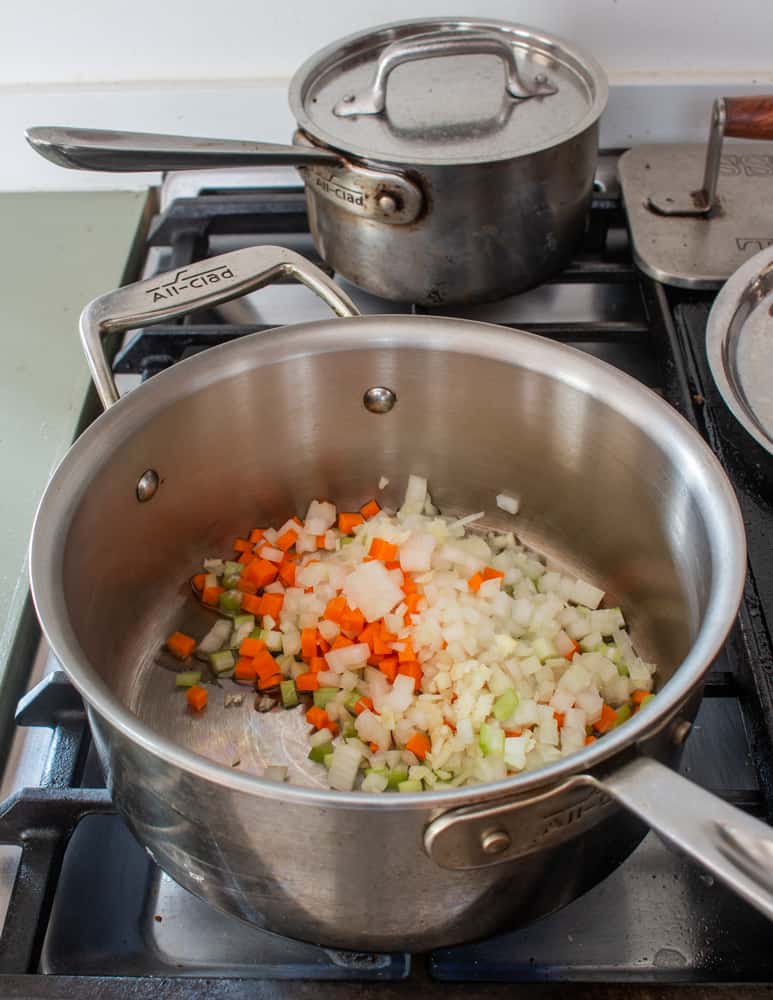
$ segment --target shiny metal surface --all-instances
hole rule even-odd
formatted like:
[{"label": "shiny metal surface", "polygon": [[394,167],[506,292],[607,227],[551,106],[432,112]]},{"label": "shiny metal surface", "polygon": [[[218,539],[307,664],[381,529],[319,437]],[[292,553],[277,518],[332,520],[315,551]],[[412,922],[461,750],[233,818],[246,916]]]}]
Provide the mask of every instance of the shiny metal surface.
[{"label": "shiny metal surface", "polygon": [[513,99],[526,99],[539,95],[555,94],[557,88],[548,82],[544,73],[537,74],[533,80],[527,81],[522,78],[512,42],[500,33],[490,31],[442,30],[419,35],[396,42],[384,49],[378,57],[372,81],[364,91],[358,94],[348,94],[334,106],[334,114],[341,117],[382,113],[386,107],[386,93],[388,80],[392,72],[399,66],[409,62],[449,56],[485,54],[494,55],[502,60],[505,70],[505,90]]},{"label": "shiny metal surface", "polygon": [[[469,872],[441,869],[422,848],[426,826],[447,810],[508,803],[557,788],[555,808],[565,809],[563,787],[574,774],[603,778],[635,744],[673,764],[670,719],[693,717],[703,675],[720,648],[738,605],[745,569],[743,528],[731,488],[706,445],[673,410],[637,382],[575,350],[522,333],[442,317],[376,316],[314,323],[243,338],[173,366],[117,403],[82,435],[52,480],[38,512],[31,551],[33,594],[48,640],[85,698],[110,790],[137,838],[174,879],[219,907],[284,934],[343,947],[388,951],[408,943],[416,950],[490,933],[506,920],[523,923],[567,902],[611,871],[637,844],[646,827],[620,809],[598,810],[592,821],[564,823],[564,832],[507,864]],[[490,525],[509,523],[493,500],[504,489],[520,496],[519,534],[528,545],[605,587],[624,609],[639,649],[659,663],[662,688],[653,704],[603,740],[551,766],[494,784],[419,795],[378,796],[263,781],[262,764],[288,762],[293,773],[293,745],[303,731],[294,712],[256,713],[250,703],[225,709],[226,688],[214,689],[204,718],[187,716],[160,653],[162,637],[177,627],[198,634],[210,616],[191,600],[187,579],[204,553],[223,552],[238,526],[279,520],[322,494],[348,506],[372,496],[382,475],[390,478],[382,502],[395,504],[408,470],[429,476],[436,504],[449,513],[483,509]],[[372,385],[389,385],[401,402],[387,415],[367,413],[361,395]],[[137,504],[133,491],[139,469],[156,468],[163,485],[151,504]],[[271,475],[266,475],[265,448],[255,446],[270,438]],[[210,291],[200,290],[187,305],[214,300]],[[119,294],[136,303],[132,287]]]},{"label": "shiny metal surface", "polygon": [[[412,167],[483,164],[544,151],[583,133],[599,120],[607,101],[606,73],[593,58],[562,38],[525,26],[486,18],[443,17],[390,23],[345,37],[314,54],[298,70],[290,83],[289,102],[299,126],[319,144],[349,151],[353,156]],[[350,106],[360,107],[360,95],[369,94],[373,102],[364,113],[348,114]],[[522,94],[539,89],[542,93],[527,100],[514,100],[505,84]],[[503,56],[507,62],[507,78],[503,77]],[[514,65],[522,83],[512,77]],[[372,113],[383,101],[383,111]]]},{"label": "shiny metal surface", "polygon": [[26,140],[36,152],[57,165],[73,169],[119,172],[196,169],[215,167],[271,166],[315,164],[340,165],[340,156],[315,146],[296,146],[245,141],[66,127],[40,126],[29,128],[25,133]]},{"label": "shiny metal surface", "polygon": [[717,289],[751,256],[773,243],[773,201],[769,195],[773,174],[773,143],[757,142],[753,145],[724,142],[721,156],[719,186],[721,209],[710,217],[670,216],[659,215],[648,209],[648,201],[673,195],[675,178],[701,178],[705,153],[703,146],[686,144],[661,144],[638,147],[621,155],[618,167],[630,229],[634,260],[644,272],[659,281],[682,288]]},{"label": "shiny metal surface", "polygon": [[773,455],[773,317],[773,245],[752,257],[726,283],[715,300],[710,313],[706,333],[706,349],[711,372],[725,403],[739,422],[762,447]]}]

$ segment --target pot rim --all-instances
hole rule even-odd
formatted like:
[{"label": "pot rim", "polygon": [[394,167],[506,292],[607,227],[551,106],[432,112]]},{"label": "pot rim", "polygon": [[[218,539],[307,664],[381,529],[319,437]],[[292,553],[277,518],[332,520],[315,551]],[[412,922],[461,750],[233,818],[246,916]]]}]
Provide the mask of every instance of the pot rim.
[{"label": "pot rim", "polygon": [[[176,364],[127,394],[88,427],[69,450],[50,479],[35,515],[30,548],[31,592],[45,638],[77,690],[101,718],[146,751],[199,778],[253,796],[341,808],[440,810],[496,798],[515,798],[593,768],[651,734],[680,707],[710,667],[733,624],[742,595],[746,570],[746,541],[739,504],[721,465],[695,429],[660,397],[627,374],[579,350],[523,331],[465,319],[401,314],[314,321],[264,333],[255,333],[210,349]],[[61,580],[62,557],[71,519],[91,479],[90,470],[108,460],[112,451],[106,440],[119,426],[124,439],[176,402],[238,372],[328,353],[374,349],[437,350],[483,357],[552,377],[610,405],[677,457],[684,476],[693,482],[709,530],[715,567],[704,620],[688,654],[650,704],[605,738],[553,764],[496,782],[471,785],[456,789],[396,795],[318,789],[277,783],[233,771],[156,734],[117,699],[89,663],[69,623]]]},{"label": "pot rim", "polygon": [[[608,103],[609,87],[605,70],[595,58],[561,36],[539,30],[523,24],[491,18],[461,17],[437,17],[412,19],[390,22],[350,34],[317,51],[301,64],[291,79],[288,91],[288,103],[298,125],[316,143],[342,153],[346,157],[356,157],[362,161],[397,166],[453,167],[519,160],[540,152],[562,146],[596,125]],[[449,25],[449,19],[457,24],[478,28],[505,28],[528,37],[548,49],[556,50],[578,75],[582,75],[593,84],[593,98],[585,115],[559,137],[495,157],[483,150],[478,154],[440,161],[431,155],[418,153],[407,155],[378,153],[368,146],[343,142],[340,137],[318,126],[304,109],[307,88],[318,75],[336,62],[336,58],[358,50],[365,41],[382,32],[387,33],[410,28],[410,35]]]}]

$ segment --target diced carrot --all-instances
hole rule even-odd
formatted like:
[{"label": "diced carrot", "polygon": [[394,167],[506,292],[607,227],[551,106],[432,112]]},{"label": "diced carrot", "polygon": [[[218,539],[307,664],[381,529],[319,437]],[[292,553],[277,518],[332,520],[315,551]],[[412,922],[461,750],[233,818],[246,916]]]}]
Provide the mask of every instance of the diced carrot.
[{"label": "diced carrot", "polygon": [[284,594],[280,593],[264,593],[261,598],[260,609],[260,614],[269,616],[275,619],[277,619],[281,611],[284,600]]},{"label": "diced carrot", "polygon": [[408,614],[413,614],[417,612],[418,606],[423,598],[423,596],[417,592],[407,594],[404,601],[406,605]]},{"label": "diced carrot", "polygon": [[375,636],[373,642],[373,652],[383,655],[389,655],[393,652],[391,644],[397,640],[397,636],[390,632],[382,625],[379,632]]},{"label": "diced carrot", "polygon": [[367,643],[372,650],[375,639],[379,632],[379,626],[375,623],[370,623],[360,632],[357,638],[359,643]]},{"label": "diced carrot", "polygon": [[342,596],[338,596],[333,598],[329,601],[323,614],[323,618],[334,623],[339,624],[343,615],[347,608],[346,598]]},{"label": "diced carrot", "polygon": [[319,689],[319,681],[316,674],[309,672],[298,675],[295,679],[296,690],[303,692],[312,692]]},{"label": "diced carrot", "polygon": [[328,670],[327,662],[324,657],[312,656],[309,662],[310,672],[316,674]]},{"label": "diced carrot", "polygon": [[309,661],[317,652],[316,629],[312,628],[304,628],[301,632],[301,649],[302,657],[305,661]]},{"label": "diced carrot", "polygon": [[588,746],[597,741],[597,737],[596,737],[592,735],[589,735],[585,737],[584,745]]},{"label": "diced carrot", "polygon": [[414,690],[419,690],[421,679],[423,674],[422,669],[419,663],[415,661],[399,663],[398,670],[399,674],[410,676],[414,679]]},{"label": "diced carrot", "polygon": [[178,659],[183,660],[189,657],[196,647],[196,640],[182,632],[176,631],[167,638],[165,643],[168,650]]},{"label": "diced carrot", "polygon": [[311,706],[306,713],[306,719],[308,723],[312,725],[317,729],[325,728],[330,721],[326,711],[322,708],[317,706]]},{"label": "diced carrot", "polygon": [[403,649],[398,652],[398,659],[400,663],[414,661],[417,659],[411,643],[410,639],[407,639],[403,641]]},{"label": "diced carrot", "polygon": [[373,499],[360,508],[360,512],[364,519],[368,520],[377,515],[381,510],[380,505]]},{"label": "diced carrot", "polygon": [[449,719],[445,718],[444,721],[445,725],[449,727],[454,735],[456,734],[457,728],[455,724]]},{"label": "diced carrot", "polygon": [[201,591],[204,589],[206,578],[206,574],[202,573],[193,576],[192,581],[193,585],[196,590]]},{"label": "diced carrot", "polygon": [[325,535],[324,534],[315,536],[316,548],[318,550],[322,549],[323,551],[325,548]]},{"label": "diced carrot", "polygon": [[201,711],[206,707],[208,700],[208,692],[203,686],[196,684],[187,689],[187,702],[191,709],[195,711]]},{"label": "diced carrot", "polygon": [[235,538],[232,546],[235,551],[242,553],[252,551],[253,545],[251,542],[243,538]]},{"label": "diced carrot", "polygon": [[385,658],[384,655],[379,654],[371,653],[367,661],[368,665],[375,666],[379,666],[382,660]]},{"label": "diced carrot", "polygon": [[275,673],[271,675],[258,675],[258,690],[265,690],[276,687],[282,682],[283,678],[282,673]]},{"label": "diced carrot", "polygon": [[390,543],[383,539],[379,538],[374,538],[370,546],[368,554],[374,559],[385,561],[396,560],[398,549],[397,545]]},{"label": "diced carrot", "polygon": [[421,760],[425,758],[430,749],[430,741],[426,734],[417,731],[406,743],[406,749],[412,753]]},{"label": "diced carrot", "polygon": [[570,639],[573,647],[571,653],[565,654],[565,658],[569,660],[573,660],[574,656],[581,652],[581,647],[579,643],[574,639]]},{"label": "diced carrot", "polygon": [[398,559],[394,559],[396,560],[385,561],[384,565],[387,570],[401,569],[401,565]]},{"label": "diced carrot", "polygon": [[210,586],[204,588],[202,592],[202,601],[206,604],[216,606],[218,603],[220,594],[224,593],[224,588],[217,586]]},{"label": "diced carrot", "polygon": [[369,746],[369,748],[373,754],[379,751],[380,749],[379,745],[375,742],[374,741],[370,741]]},{"label": "diced carrot", "polygon": [[417,594],[418,589],[410,573],[404,571],[403,576],[402,590],[405,595]]},{"label": "diced carrot", "polygon": [[253,658],[257,656],[266,649],[266,645],[264,641],[256,638],[248,637],[241,642],[239,649],[240,656]]},{"label": "diced carrot", "polygon": [[335,639],[332,644],[331,649],[338,649],[353,645],[353,641],[345,636],[339,634]]},{"label": "diced carrot", "polygon": [[255,615],[261,615],[261,598],[253,594],[245,593],[242,598],[241,607],[241,611]]},{"label": "diced carrot", "polygon": [[276,547],[285,552],[293,546],[297,540],[298,536],[296,532],[291,529],[287,529],[274,543]]},{"label": "diced carrot", "polygon": [[553,711],[553,715],[557,723],[559,730],[564,726],[565,717],[565,713],[557,711]]},{"label": "diced carrot", "polygon": [[263,529],[255,528],[250,532],[249,541],[254,545],[262,540],[264,536],[264,532]]},{"label": "diced carrot", "polygon": [[367,710],[374,711],[374,706],[372,700],[366,696],[362,696],[354,706],[356,715],[360,715],[363,711]]},{"label": "diced carrot", "polygon": [[286,587],[291,587],[295,585],[296,567],[295,562],[286,558],[279,566],[279,578]]},{"label": "diced carrot", "polygon": [[242,574],[236,584],[236,588],[243,593],[254,595],[257,593],[257,586],[249,580],[243,578],[244,574]]},{"label": "diced carrot", "polygon": [[251,582],[252,582],[260,589],[274,582],[278,574],[278,566],[264,559],[256,559],[245,568],[244,573]]},{"label": "diced carrot", "polygon": [[329,642],[320,634],[318,634],[317,639],[317,644],[320,652],[323,656],[329,651],[331,647]]},{"label": "diced carrot", "polygon": [[364,523],[364,516],[360,513],[350,513],[342,512],[338,514],[338,528],[342,533],[347,535],[353,533],[354,528],[360,524]]},{"label": "diced carrot", "polygon": [[631,699],[635,705],[640,705],[643,701],[651,692],[644,690],[634,690],[631,695]]},{"label": "diced carrot", "polygon": [[520,737],[522,734],[522,729],[506,729],[504,731],[506,737]]},{"label": "diced carrot", "polygon": [[354,636],[358,636],[365,626],[365,619],[363,613],[359,610],[346,607],[339,621],[342,631]]},{"label": "diced carrot", "polygon": [[602,708],[601,718],[594,724],[594,729],[599,733],[606,733],[614,727],[617,721],[617,715],[614,709],[605,703]]},{"label": "diced carrot", "polygon": [[247,566],[252,563],[256,558],[251,550],[241,553],[237,561],[239,563],[245,566]]},{"label": "diced carrot", "polygon": [[382,658],[378,664],[379,670],[384,673],[390,682],[393,682],[397,674],[398,668],[398,661],[397,656],[387,656]]},{"label": "diced carrot", "polygon": [[254,682],[257,676],[257,672],[253,660],[246,655],[240,655],[234,669],[234,680],[241,681]]},{"label": "diced carrot", "polygon": [[503,572],[487,566],[483,571],[482,574],[483,581],[487,581],[493,579],[503,579],[505,574]]},{"label": "diced carrot", "polygon": [[476,572],[473,576],[469,578],[468,583],[469,590],[474,593],[478,592],[482,583],[484,582],[482,574],[480,572]]},{"label": "diced carrot", "polygon": [[267,649],[262,649],[252,659],[253,664],[256,674],[260,677],[270,676],[277,671],[277,666],[276,662]]}]

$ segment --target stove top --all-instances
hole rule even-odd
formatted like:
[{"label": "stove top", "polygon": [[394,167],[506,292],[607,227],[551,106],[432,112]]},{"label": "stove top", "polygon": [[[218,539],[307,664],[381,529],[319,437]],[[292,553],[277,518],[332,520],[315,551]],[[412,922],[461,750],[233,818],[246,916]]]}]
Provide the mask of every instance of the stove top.
[{"label": "stove top", "polygon": [[[661,997],[676,995],[773,996],[773,959],[768,922],[697,868],[673,855],[652,833],[612,876],[569,906],[525,929],[427,955],[349,953],[325,949],[268,934],[221,913],[184,891],[159,870],[115,814],[104,786],[80,699],[61,671],[53,670],[19,703],[17,744],[36,747],[43,768],[4,783],[9,795],[0,805],[1,872],[10,875],[7,912],[0,943],[0,996],[77,995],[90,990],[101,996],[421,997],[534,996]],[[496,303],[454,310],[454,314],[526,329],[583,349],[621,368],[658,392],[703,433],[726,467],[739,493],[749,540],[749,572],[744,602],[735,629],[708,679],[705,698],[687,743],[681,769],[686,775],[742,808],[769,819],[773,816],[773,659],[769,626],[773,623],[773,470],[769,457],[739,428],[712,387],[702,343],[712,294],[665,289],[634,269],[612,159],[602,159],[587,237],[575,260],[554,280],[526,294]],[[245,245],[268,243],[290,246],[319,264],[308,230],[303,192],[293,171],[171,175],[148,233],[143,277]],[[122,392],[188,355],[229,338],[326,315],[324,306],[300,285],[282,284],[179,322],[132,332],[116,354],[114,366]],[[363,312],[432,311],[380,301],[340,280]]]}]

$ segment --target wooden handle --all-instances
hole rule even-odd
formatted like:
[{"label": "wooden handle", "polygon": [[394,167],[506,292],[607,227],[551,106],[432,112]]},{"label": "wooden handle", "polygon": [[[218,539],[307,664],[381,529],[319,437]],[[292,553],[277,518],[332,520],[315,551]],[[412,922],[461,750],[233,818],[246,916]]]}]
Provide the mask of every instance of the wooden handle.
[{"label": "wooden handle", "polygon": [[725,98],[725,121],[724,136],[733,138],[773,140],[773,95],[729,98]]}]

